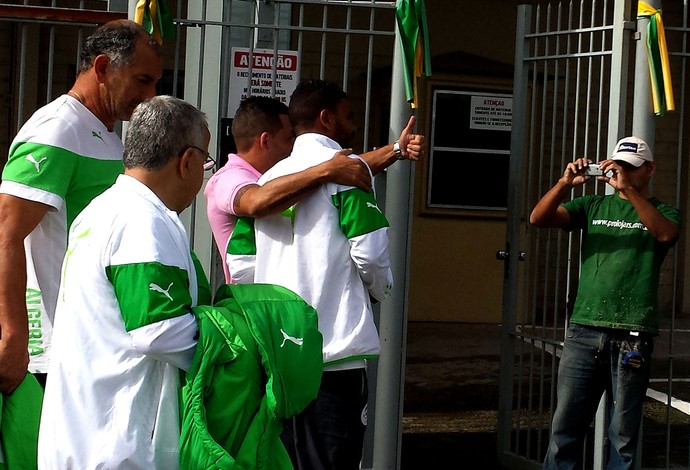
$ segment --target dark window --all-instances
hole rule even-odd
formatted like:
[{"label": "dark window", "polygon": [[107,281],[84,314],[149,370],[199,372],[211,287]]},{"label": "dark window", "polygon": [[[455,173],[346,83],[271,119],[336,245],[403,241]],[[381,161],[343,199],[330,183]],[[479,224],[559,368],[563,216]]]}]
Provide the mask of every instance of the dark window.
[{"label": "dark window", "polygon": [[429,207],[488,210],[505,210],[507,203],[507,189],[509,166],[512,95],[475,91],[466,91],[442,89],[433,89],[432,124],[430,146],[430,165],[427,201]]}]

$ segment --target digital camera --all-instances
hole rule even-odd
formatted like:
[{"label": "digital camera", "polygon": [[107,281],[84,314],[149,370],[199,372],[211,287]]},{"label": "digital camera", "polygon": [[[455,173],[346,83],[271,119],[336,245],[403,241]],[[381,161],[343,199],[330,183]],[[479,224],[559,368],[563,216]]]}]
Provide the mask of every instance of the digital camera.
[{"label": "digital camera", "polygon": [[600,167],[599,164],[594,163],[590,163],[586,168],[585,166],[585,175],[590,176],[603,176],[603,172]]}]

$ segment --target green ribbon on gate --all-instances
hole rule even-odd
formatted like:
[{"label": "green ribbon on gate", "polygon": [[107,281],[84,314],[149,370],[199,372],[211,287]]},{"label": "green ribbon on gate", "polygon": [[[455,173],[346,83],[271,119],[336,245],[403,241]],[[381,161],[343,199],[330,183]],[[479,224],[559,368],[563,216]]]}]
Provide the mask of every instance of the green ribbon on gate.
[{"label": "green ribbon on gate", "polygon": [[649,23],[647,29],[647,39],[646,43],[648,52],[648,58],[654,113],[659,116],[663,116],[666,111],[673,111],[675,108],[672,86],[670,67],[663,23],[661,16],[661,11],[652,7],[647,3],[642,0],[638,2],[638,19],[643,18],[649,18]]},{"label": "green ribbon on gate", "polygon": [[403,53],[402,57],[404,73],[404,82],[406,98],[413,108],[417,108],[419,102],[418,79],[424,76],[431,76],[431,63],[426,14],[425,0],[398,0],[396,11],[398,29]]}]

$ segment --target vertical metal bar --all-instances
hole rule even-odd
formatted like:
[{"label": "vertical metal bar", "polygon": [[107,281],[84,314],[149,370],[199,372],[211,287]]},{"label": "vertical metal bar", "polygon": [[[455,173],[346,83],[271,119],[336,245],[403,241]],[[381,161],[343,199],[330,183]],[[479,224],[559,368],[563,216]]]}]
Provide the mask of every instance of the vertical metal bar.
[{"label": "vertical metal bar", "polygon": [[[204,68],[204,54],[206,34],[206,26],[207,6],[208,8],[207,0],[203,0],[201,10],[202,14],[201,15],[199,50],[198,58],[199,57],[197,86],[196,95],[196,105],[199,109],[201,106],[202,100]],[[190,246],[193,250],[195,246],[196,230],[196,218],[197,206],[195,198],[189,209],[190,213],[189,224],[189,228],[188,232],[190,241]]]},{"label": "vertical metal bar", "polygon": [[[553,411],[555,407],[556,395],[557,361],[557,349],[555,345],[559,323],[561,272],[560,274],[562,242],[562,233],[559,229],[556,233],[555,274],[555,282],[554,286],[555,292],[552,310],[552,325],[551,338],[554,342],[550,364],[550,370],[551,384],[549,392],[549,410]],[[556,138],[557,134],[558,108],[559,104],[558,93],[561,86],[560,81],[560,60],[556,59],[554,65],[554,92],[551,116],[552,121],[549,163],[549,184],[555,180],[556,176],[561,170],[560,165],[556,167],[557,145]],[[562,2],[558,2],[556,31],[561,31],[563,13]],[[547,230],[547,260],[550,258],[553,230]],[[561,36],[557,34],[555,52],[560,55],[562,46],[561,41]],[[550,418],[547,426],[549,438],[551,427]],[[540,158],[539,164],[541,172],[543,164]],[[545,262],[546,270],[551,265]],[[566,89],[563,95],[568,95]],[[546,297],[544,303],[546,309]]]},{"label": "vertical metal bar", "polygon": [[303,52],[303,38],[304,32],[303,34],[304,18],[304,4],[300,4],[299,9],[299,19],[298,24],[299,28],[298,33],[298,48],[297,46],[299,56],[301,57]]},{"label": "vertical metal bar", "polygon": [[[595,419],[594,449],[593,452],[593,464],[594,470],[603,470],[606,460],[605,461],[606,431],[607,425],[604,413],[607,409],[606,404],[607,392],[603,393]],[[578,73],[577,88],[578,92],[577,96],[579,101],[579,88],[580,78],[579,76],[581,63],[578,58]],[[581,52],[581,48],[582,34],[579,34],[579,41],[578,52]],[[589,115],[589,103],[587,99],[585,111],[587,116]],[[573,147],[573,157],[576,157],[577,147]],[[581,10],[580,23],[582,29],[583,13]],[[585,145],[587,141],[588,132],[586,131],[584,135]],[[583,184],[582,190],[584,195],[586,189]],[[579,112],[579,106],[576,105],[576,112]],[[589,96],[589,88],[586,95]],[[575,122],[579,122],[576,117]],[[581,239],[580,241],[580,250],[581,248]]]},{"label": "vertical metal bar", "polygon": [[21,128],[25,121],[24,114],[24,106],[26,91],[26,80],[20,78],[26,76],[27,36],[27,24],[21,24],[20,29],[21,32],[20,47],[19,88],[18,93],[17,122],[17,127]]},{"label": "vertical metal bar", "polygon": [[608,140],[606,144],[606,152],[610,151],[624,132],[626,108],[627,86],[627,78],[624,74],[627,70],[630,41],[629,37],[625,30],[625,22],[627,18],[627,12],[630,8],[630,0],[619,0],[614,2],[613,31],[610,78],[609,105]]},{"label": "vertical metal bar", "polygon": [[275,5],[273,19],[274,23],[273,38],[273,62],[271,66],[271,97],[275,99],[276,93],[277,72],[278,60],[279,38],[279,8]]},{"label": "vertical metal bar", "polygon": [[[327,35],[325,31],[321,34],[321,45],[320,68],[319,76],[321,79],[325,79],[326,61],[327,39]],[[322,26],[325,30],[328,25],[328,6],[326,3],[323,7],[322,16]]]},{"label": "vertical metal bar", "polygon": [[[343,62],[343,75],[342,80],[343,86],[343,90],[347,93],[348,89],[349,75],[349,64],[350,42],[351,37],[349,33],[346,33],[345,36],[344,53]],[[347,7],[346,18],[346,30],[350,31],[351,25],[351,7]]]},{"label": "vertical metal bar", "polygon": [[221,31],[221,49],[222,53],[220,59],[220,65],[221,75],[219,81],[218,115],[221,117],[228,117],[230,112],[234,112],[236,110],[229,110],[229,94],[231,80],[230,73],[232,58],[232,29],[229,25],[232,19],[232,2],[225,2],[223,7],[222,18],[223,25]]},{"label": "vertical metal bar", "polygon": [[[533,412],[535,393],[535,342],[533,338],[529,344],[528,380],[526,428],[526,457],[531,458],[533,426]],[[535,75],[539,75],[536,70],[539,63],[542,68],[541,73],[542,77],[541,90],[541,108],[539,114],[540,118],[539,131],[539,143],[538,156],[544,155],[544,143],[546,120],[546,105],[549,85],[548,84],[548,59],[535,60]],[[542,16],[541,15],[541,6],[537,8],[535,33],[550,32],[551,9],[550,4],[546,6],[546,14],[544,20],[544,28],[541,27]],[[534,56],[539,57],[542,53],[544,57],[548,56],[549,50],[549,37],[547,34],[543,41],[543,52],[540,52],[540,40],[535,40]],[[531,315],[530,326],[531,333],[535,332],[536,320],[536,315]]]},{"label": "vertical metal bar", "polygon": [[532,7],[527,5],[518,5],[516,36],[514,86],[513,99],[514,117],[511,132],[511,157],[509,161],[509,175],[507,218],[507,241],[506,245],[509,256],[505,262],[502,315],[500,372],[499,387],[501,391],[498,407],[497,448],[499,463],[510,450],[512,422],[513,385],[515,344],[516,306],[518,287],[518,279],[517,258],[513,252],[519,250],[520,234],[520,208],[523,165],[525,154],[524,138],[526,130],[525,124],[528,77],[528,70],[524,62],[527,45],[525,37],[529,31]]},{"label": "vertical metal bar", "polygon": [[[562,170],[562,153],[557,166],[556,162],[557,152],[557,134],[558,108],[559,104],[558,99],[558,91],[562,85],[560,82],[560,66],[561,60],[556,60],[554,66],[554,100],[552,113],[551,144],[551,151],[549,163],[549,184],[555,180]],[[555,281],[556,279],[555,288],[556,294],[554,299],[553,318],[553,326],[551,334],[551,339],[556,340],[559,323],[560,289],[561,277],[560,270],[556,268]],[[561,264],[562,232],[558,229],[556,237],[556,259],[555,266],[560,268]],[[563,14],[562,3],[559,1],[557,14],[558,20],[557,27],[557,31],[561,31]],[[561,38],[559,34],[556,39],[556,52],[560,55],[562,47]],[[552,363],[552,377],[556,378],[555,369],[556,361],[554,356]],[[552,407],[556,397],[552,397],[550,401],[550,406]],[[564,96],[567,96],[567,87],[564,87]],[[549,240],[550,242],[552,233],[549,231]],[[555,391],[555,387],[552,386],[552,395]]]},{"label": "vertical metal bar", "polygon": [[[178,22],[176,25],[175,51],[174,54],[173,77],[173,96],[179,97],[177,92],[178,88],[178,78],[180,67],[181,41],[181,26]],[[177,18],[182,18],[182,2],[178,0],[177,7]]]},{"label": "vertical metal bar", "polygon": [[[197,69],[198,77],[196,95],[196,106],[200,107],[201,105],[203,89],[204,61],[204,54],[206,34],[206,24],[205,24],[207,13],[207,0],[203,0],[201,12],[202,12],[201,19],[199,26],[201,28],[199,44],[199,63]],[[194,219],[194,214],[192,214],[192,222]],[[193,233],[193,226],[191,230]]]},{"label": "vertical metal bar", "polygon": [[[560,169],[564,168],[567,162],[571,160],[567,153],[566,146],[568,131],[567,132],[568,113],[571,91],[570,93],[571,71],[571,59],[566,59],[565,68],[564,98],[562,128],[561,161]],[[570,297],[572,282],[572,269],[573,235],[571,231],[567,237],[566,285],[565,298],[567,306]],[[573,5],[571,0],[568,9],[567,31],[572,31],[573,17]],[[566,44],[566,55],[569,55],[572,49],[572,33],[568,32]],[[565,332],[568,326],[567,315],[565,316],[563,338],[565,338]]]},{"label": "vertical metal bar", "polygon": [[[543,429],[544,425],[544,401],[546,350],[546,343],[542,341],[540,351],[540,373],[539,378],[538,417],[537,430]],[[547,303],[543,302],[541,325],[541,336],[546,337],[545,331],[547,323]],[[551,32],[553,21],[553,9],[551,4],[547,5],[547,31]],[[553,106],[558,102],[557,93],[557,74],[553,74],[552,100]],[[545,88],[549,81],[550,71],[551,67],[549,61],[545,60],[544,74]],[[542,454],[542,432],[537,433],[537,447],[536,454],[538,459]],[[551,54],[550,38],[547,35],[545,50],[547,55]],[[549,273],[548,259],[550,258],[550,254],[547,248],[546,255],[545,273]],[[557,46],[559,38],[559,34],[555,34],[554,55],[558,54]],[[539,156],[539,169],[543,168],[542,159],[546,152],[542,151]],[[543,115],[545,120],[547,119],[547,100],[544,101],[544,111]],[[553,157],[553,132],[552,132],[550,148],[550,152]],[[547,241],[547,247],[550,246],[550,237]],[[545,279],[544,286],[549,283]],[[556,277],[559,270],[555,270]],[[557,65],[557,59],[555,59],[555,65]],[[552,125],[553,128],[553,119],[551,119]]]},{"label": "vertical metal bar", "polygon": [[[607,149],[612,149],[623,130],[626,104],[627,79],[624,74],[627,70],[628,38],[625,33],[626,12],[630,10],[629,0],[614,1],[613,30],[611,64],[611,72],[609,99],[609,128]],[[594,463],[595,470],[604,469],[605,457],[603,449],[604,445],[607,425],[606,394],[605,392],[598,409],[595,421]],[[612,193],[612,189],[607,185],[606,194]]]},{"label": "vertical metal bar", "polygon": [[[372,33],[368,37],[367,69],[366,74],[366,89],[367,89],[365,105],[365,115],[364,130],[363,134],[364,138],[363,143],[363,151],[369,151],[369,133],[371,117],[371,89],[373,73],[373,59],[374,37]],[[375,27],[375,8],[371,8],[369,11],[370,19],[369,23],[371,32],[373,32]],[[373,5],[374,0],[371,0]]]},{"label": "vertical metal bar", "polygon": [[[655,129],[654,114],[651,97],[651,88],[649,76],[648,56],[646,44],[647,32],[647,27],[650,21],[650,18],[637,18],[637,31],[639,38],[636,45],[635,62],[635,83],[633,101],[633,117],[632,130],[634,135],[646,141],[653,152],[655,147]],[[657,9],[661,7],[661,0],[647,0],[647,3],[653,8]]]},{"label": "vertical metal bar", "polygon": [[[686,94],[687,60],[688,24],[688,0],[684,0],[681,48],[680,99],[678,108],[679,118],[677,138],[676,175],[676,190],[675,207],[681,207],[681,194],[684,153],[683,149],[685,144],[683,128],[685,120]],[[673,249],[673,256],[671,319],[668,352],[669,359],[668,378],[668,393],[667,400],[670,405],[673,390],[674,378],[675,321],[677,312],[676,305],[680,258],[678,249]],[[670,469],[670,460],[671,424],[672,408],[668,405],[666,418],[667,424],[666,459],[666,467]]]},{"label": "vertical metal bar", "polygon": [[[580,56],[582,49],[583,33],[579,32],[577,33],[577,52],[578,56],[575,60],[576,64],[576,76],[574,86],[575,99],[572,135],[573,136],[571,156],[569,160],[573,161],[573,157],[577,155],[579,151],[579,134],[578,130],[580,111],[580,94],[582,59]],[[584,26],[583,22],[584,12],[584,0],[579,3],[580,6],[578,18],[578,27],[581,31]]]},{"label": "vertical metal bar", "polygon": [[251,40],[249,46],[247,78],[247,95],[248,97],[252,96],[252,92],[254,55],[254,50],[256,46],[256,37],[258,32],[257,23],[259,3],[260,0],[256,0],[255,7],[251,9],[252,15],[250,21],[250,36]]},{"label": "vertical metal bar", "polygon": [[[394,279],[396,279],[390,299],[381,304],[380,326],[381,352],[378,363],[377,387],[375,407],[374,452],[374,469],[379,470],[399,469],[402,441],[402,422],[408,303],[409,281],[407,274],[410,262],[411,218],[413,203],[414,174],[412,165],[408,162],[401,162],[387,169],[386,211],[391,227],[398,235],[390,240],[389,248]],[[397,132],[404,127],[407,104],[403,86],[402,53],[399,32],[397,28],[394,47],[389,137],[395,138]]]},{"label": "vertical metal bar", "polygon": [[[590,130],[592,88],[592,71],[594,57],[590,55],[587,61],[586,99],[585,110],[585,118],[584,141],[580,151],[582,156],[589,156]],[[597,6],[596,0],[593,0],[591,5],[590,20],[590,28],[594,27],[595,13]],[[590,31],[588,43],[589,46],[588,51],[593,53],[594,49],[594,32]]]},{"label": "vertical metal bar", "polygon": [[[84,33],[82,28],[80,27],[78,31],[77,40],[77,46],[76,65],[77,63],[75,74],[77,75],[79,74],[81,58],[81,52],[83,47],[84,37]],[[80,0],[80,4],[79,8],[82,9],[84,8],[84,0]]]},{"label": "vertical metal bar", "polygon": [[[599,72],[598,109],[597,120],[596,147],[596,156],[595,161],[600,162],[601,158],[603,128],[603,104],[605,81],[605,70],[606,60],[604,55],[601,55],[599,59]],[[605,0],[603,6],[601,26],[606,26],[606,15],[608,11],[608,0]],[[604,31],[601,35],[601,50],[604,51],[606,46],[606,34]],[[606,155],[606,150],[603,154]]]},{"label": "vertical metal bar", "polygon": [[[55,41],[55,25],[50,25],[49,32],[48,62],[47,79],[46,98],[46,102],[51,102],[53,94],[54,61]],[[56,7],[56,0],[52,0],[51,3],[52,7]]]}]

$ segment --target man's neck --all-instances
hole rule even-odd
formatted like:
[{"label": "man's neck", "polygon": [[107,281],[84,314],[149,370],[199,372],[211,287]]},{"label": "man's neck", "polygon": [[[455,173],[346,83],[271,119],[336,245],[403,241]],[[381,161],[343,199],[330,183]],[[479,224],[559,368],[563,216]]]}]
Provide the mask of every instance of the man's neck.
[{"label": "man's neck", "polygon": [[[630,191],[635,191],[638,195],[646,200],[652,198],[652,195],[648,188],[648,187],[643,188],[639,189],[637,188],[631,187]],[[618,196],[621,198],[626,200],[629,199],[622,191],[618,191]]]},{"label": "man's neck", "polygon": [[261,174],[265,173],[271,166],[269,162],[267,162],[265,157],[259,152],[253,151],[251,148],[249,151],[240,153],[238,151],[237,155],[248,163]]},{"label": "man's neck", "polygon": [[89,74],[95,74],[94,70],[90,69],[80,73],[69,93],[69,94],[77,99],[97,118],[105,125],[108,131],[112,132],[115,124],[115,120],[111,118],[109,113],[104,108],[100,98],[100,91],[95,78],[88,77]]}]

